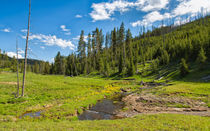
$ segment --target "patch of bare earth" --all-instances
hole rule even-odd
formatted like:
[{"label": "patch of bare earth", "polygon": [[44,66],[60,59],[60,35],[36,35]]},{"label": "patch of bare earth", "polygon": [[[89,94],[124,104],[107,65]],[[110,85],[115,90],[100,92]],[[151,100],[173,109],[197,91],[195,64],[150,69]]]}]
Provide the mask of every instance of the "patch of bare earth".
[{"label": "patch of bare earth", "polygon": [[168,113],[188,114],[191,115],[210,116],[210,112],[209,108],[205,105],[205,103],[200,101],[182,97],[164,97],[156,96],[152,94],[138,94],[134,93],[124,97],[122,100],[125,104],[124,110],[119,112],[118,112],[117,116],[122,117],[130,117],[139,114],[149,114]]}]

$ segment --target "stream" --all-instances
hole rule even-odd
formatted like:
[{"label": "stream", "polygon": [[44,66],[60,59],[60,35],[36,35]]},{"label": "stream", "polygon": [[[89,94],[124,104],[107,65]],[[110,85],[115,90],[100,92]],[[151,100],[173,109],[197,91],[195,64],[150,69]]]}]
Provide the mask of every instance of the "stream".
[{"label": "stream", "polygon": [[30,112],[26,113],[19,117],[19,118],[28,117],[26,116],[34,118],[35,117],[40,117],[42,112],[43,111],[39,111],[37,112]]},{"label": "stream", "polygon": [[121,100],[121,96],[117,96],[116,98],[112,99],[104,99],[101,101],[100,101],[95,105],[89,109],[84,111],[82,114],[78,115],[78,119],[81,120],[107,120],[112,119],[110,120],[116,119],[120,119],[120,118],[116,116],[118,111],[122,109],[124,107],[124,103]]}]

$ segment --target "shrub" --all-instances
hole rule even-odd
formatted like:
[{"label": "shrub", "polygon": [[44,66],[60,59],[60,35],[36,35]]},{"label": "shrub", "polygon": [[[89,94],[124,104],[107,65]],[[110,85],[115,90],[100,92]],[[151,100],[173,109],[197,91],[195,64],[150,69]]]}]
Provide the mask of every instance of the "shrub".
[{"label": "shrub", "polygon": [[187,75],[189,73],[189,69],[185,59],[183,57],[181,60],[180,73],[180,75],[183,77]]},{"label": "shrub", "polygon": [[205,65],[207,58],[205,55],[205,52],[203,48],[201,48],[197,57],[197,61],[200,65],[200,69],[203,69]]}]

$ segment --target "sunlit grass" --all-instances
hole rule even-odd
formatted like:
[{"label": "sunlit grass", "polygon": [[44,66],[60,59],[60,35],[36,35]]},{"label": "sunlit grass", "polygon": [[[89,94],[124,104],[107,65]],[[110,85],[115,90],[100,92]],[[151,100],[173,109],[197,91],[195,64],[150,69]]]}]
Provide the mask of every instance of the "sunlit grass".
[{"label": "sunlit grass", "polygon": [[[112,94],[115,92],[119,91],[120,87],[109,85],[115,81],[110,80],[106,80],[93,78],[77,77],[73,77],[41,75],[33,74],[28,72],[26,80],[27,80],[26,84],[25,97],[23,98],[14,98],[14,94],[16,91],[16,85],[0,84],[0,97],[1,95],[0,104],[0,115],[10,115],[16,117],[21,115],[26,112],[44,110],[42,114],[46,117],[51,118],[66,118],[70,119],[71,117],[75,116],[78,111],[80,112],[84,109],[89,107],[89,105],[95,104],[98,100],[103,99],[105,95],[107,96]],[[7,82],[16,81],[16,75],[12,73],[0,73],[1,82]]]},{"label": "sunlit grass", "polygon": [[1,123],[0,126],[0,130],[56,130],[54,131],[61,130],[79,130],[86,131],[93,130],[114,131],[119,131],[144,130],[168,130],[172,131],[181,130],[198,130],[209,131],[210,127],[209,122],[210,124],[210,118],[208,117],[193,116],[189,115],[167,114],[159,114],[157,115],[140,115],[133,118],[129,118],[118,120],[109,120],[87,121],[65,121],[54,122],[50,120],[33,122],[24,121],[14,122],[9,122]]}]

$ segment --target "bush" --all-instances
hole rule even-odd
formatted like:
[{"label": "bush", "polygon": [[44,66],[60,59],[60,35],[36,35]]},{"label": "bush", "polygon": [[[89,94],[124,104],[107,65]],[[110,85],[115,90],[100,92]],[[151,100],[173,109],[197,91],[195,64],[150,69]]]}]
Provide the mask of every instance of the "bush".
[{"label": "bush", "polygon": [[185,59],[183,57],[181,60],[180,73],[180,75],[183,77],[187,75],[189,73],[189,69]]},{"label": "bush", "polygon": [[205,65],[207,58],[205,55],[205,52],[203,48],[201,48],[197,57],[197,61],[200,65],[200,69],[203,69]]},{"label": "bush", "polygon": [[153,59],[151,66],[153,73],[157,73],[159,64],[159,59],[155,59],[154,61]]}]

